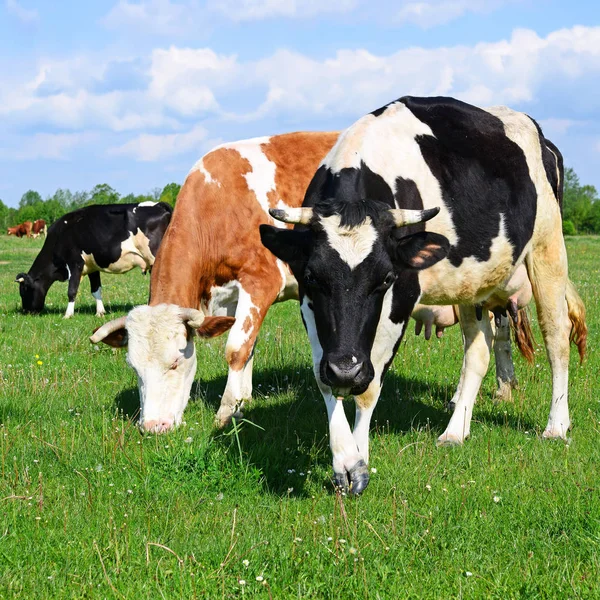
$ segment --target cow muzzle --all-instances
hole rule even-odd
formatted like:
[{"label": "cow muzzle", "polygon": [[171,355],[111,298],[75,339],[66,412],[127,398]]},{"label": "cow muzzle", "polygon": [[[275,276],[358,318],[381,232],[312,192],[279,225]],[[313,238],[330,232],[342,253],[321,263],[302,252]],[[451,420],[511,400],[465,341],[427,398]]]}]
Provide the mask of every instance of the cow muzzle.
[{"label": "cow muzzle", "polygon": [[362,358],[354,355],[350,356],[337,357],[329,356],[322,359],[320,371],[322,382],[332,388],[332,392],[337,396],[356,395],[362,394],[368,387],[374,375],[373,368],[370,362]]}]

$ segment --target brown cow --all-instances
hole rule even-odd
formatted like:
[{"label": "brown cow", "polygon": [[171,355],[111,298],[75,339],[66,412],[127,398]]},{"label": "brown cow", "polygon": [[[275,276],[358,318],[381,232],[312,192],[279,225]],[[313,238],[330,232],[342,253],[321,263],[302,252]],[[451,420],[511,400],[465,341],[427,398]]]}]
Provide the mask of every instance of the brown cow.
[{"label": "brown cow", "polygon": [[40,235],[46,235],[47,231],[47,226],[45,220],[41,219],[37,219],[33,224],[32,231],[33,238],[37,238]]},{"label": "brown cow", "polygon": [[8,228],[7,233],[9,235],[14,235],[17,237],[21,237],[25,236],[29,238],[32,234],[33,223],[30,221],[26,221],[14,227]]},{"label": "brown cow", "polygon": [[271,303],[297,296],[297,284],[285,264],[274,257],[260,242],[259,224],[274,222],[267,212],[269,208],[297,207],[301,205],[306,188],[320,162],[336,141],[338,133],[305,132],[266,137],[223,145],[206,154],[191,170],[179,194],[173,216],[160,248],[152,273],[150,305],[135,308],[125,317],[104,325],[91,338],[92,342],[102,341],[116,346],[128,344],[128,360],[138,374],[141,407],[140,424],[145,430],[160,432],[180,423],[189,397],[196,369],[195,347],[192,334],[195,329],[203,337],[212,337],[231,328],[226,347],[229,375],[217,417],[219,425],[228,422],[251,397],[253,351],[259,329]]}]

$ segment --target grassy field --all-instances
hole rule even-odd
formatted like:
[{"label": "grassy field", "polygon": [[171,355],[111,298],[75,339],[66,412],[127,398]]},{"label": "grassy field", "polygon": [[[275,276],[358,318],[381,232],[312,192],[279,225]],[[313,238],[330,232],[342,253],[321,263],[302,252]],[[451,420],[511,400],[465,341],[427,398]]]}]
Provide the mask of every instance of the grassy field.
[{"label": "grassy field", "polygon": [[[65,322],[66,284],[54,284],[44,315],[22,316],[15,274],[28,269],[42,242],[0,236],[0,598],[501,598],[600,598],[600,402],[598,393],[600,357],[596,351],[600,322],[600,238],[568,239],[571,274],[588,308],[589,357],[581,368],[572,350],[570,404],[573,429],[568,443],[542,441],[551,395],[550,369],[540,347],[533,368],[517,357],[516,367],[521,386],[512,405],[494,405],[494,373],[487,376],[475,409],[471,437],[462,448],[435,448],[435,440],[449,421],[444,406],[453,393],[462,360],[460,333],[455,327],[440,341],[427,342],[409,333],[400,348],[374,417],[371,450],[372,480],[364,496],[354,499],[338,497],[332,490],[326,414],[309,366],[309,349],[295,302],[273,308],[262,332],[255,358],[255,399],[238,429],[213,431],[212,420],[225,384],[224,339],[198,344],[199,376],[181,429],[161,437],[141,435],[130,417],[136,413],[137,383],[121,352],[89,344],[88,336],[99,323],[87,280],[82,283],[75,318]],[[108,319],[121,314],[147,299],[148,278],[136,271],[123,276],[102,276]]]}]

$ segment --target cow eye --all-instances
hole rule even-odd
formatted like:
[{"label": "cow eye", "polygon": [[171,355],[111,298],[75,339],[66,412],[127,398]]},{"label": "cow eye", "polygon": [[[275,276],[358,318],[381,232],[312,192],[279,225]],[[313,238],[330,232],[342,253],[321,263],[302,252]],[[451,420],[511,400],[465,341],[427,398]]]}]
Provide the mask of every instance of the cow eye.
[{"label": "cow eye", "polygon": [[394,272],[390,271],[386,276],[384,280],[378,289],[380,291],[384,291],[388,289],[394,282],[396,280],[396,276]]}]

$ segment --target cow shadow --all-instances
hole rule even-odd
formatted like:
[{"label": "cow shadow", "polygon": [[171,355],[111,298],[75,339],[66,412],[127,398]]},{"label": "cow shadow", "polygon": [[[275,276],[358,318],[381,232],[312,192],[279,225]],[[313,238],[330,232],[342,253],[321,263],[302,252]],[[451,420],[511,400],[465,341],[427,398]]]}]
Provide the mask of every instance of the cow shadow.
[{"label": "cow shadow", "polygon": [[[128,312],[134,308],[138,304],[130,303],[113,303],[109,304],[105,304],[106,314],[103,318],[105,320],[109,320]],[[87,305],[83,304],[75,307],[75,317],[78,314],[95,316],[96,312],[96,308],[95,304],[91,304]],[[44,307],[40,315],[48,314],[51,315],[64,315],[66,308],[66,301],[64,306],[60,306]],[[20,309],[16,309],[14,313],[21,314],[25,314]]]},{"label": "cow shadow", "polygon": [[[249,464],[260,472],[267,493],[284,496],[290,493],[290,471],[297,473],[315,471],[324,474],[320,486],[329,481],[331,467],[326,410],[311,370],[304,365],[295,365],[288,368],[276,368],[256,369],[254,373],[254,400],[245,407],[243,420],[222,430],[215,428],[211,433],[211,442],[237,457],[239,443]],[[387,376],[371,425],[378,435],[405,433],[416,430],[427,430],[433,442],[445,429],[451,416],[445,408],[454,391],[454,384],[443,384],[416,376],[405,376],[392,372]],[[194,383],[190,405],[200,402],[215,415],[228,378],[224,375],[208,379],[198,379]],[[534,425],[521,416],[506,413],[499,407],[486,406],[486,410],[478,411],[478,420],[495,427],[501,426],[517,429],[534,429]],[[114,404],[121,417],[135,421],[139,414],[139,390],[135,387],[121,391],[115,398]],[[295,476],[292,495],[300,497],[311,495],[305,481]],[[354,401],[345,401],[346,412],[351,426],[354,419]]]}]

